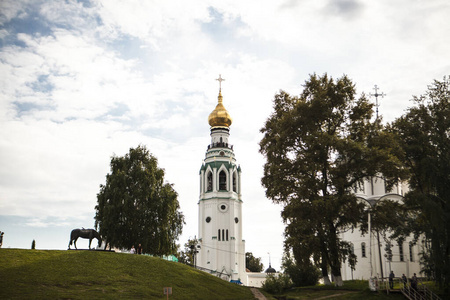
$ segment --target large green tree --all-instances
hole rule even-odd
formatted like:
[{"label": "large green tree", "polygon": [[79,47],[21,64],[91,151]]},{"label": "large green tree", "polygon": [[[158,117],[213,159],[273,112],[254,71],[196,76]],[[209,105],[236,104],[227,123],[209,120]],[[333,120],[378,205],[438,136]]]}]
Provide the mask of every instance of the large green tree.
[{"label": "large green tree", "polygon": [[408,109],[407,113],[392,124],[397,133],[404,151],[403,162],[411,174],[409,180],[410,190],[405,197],[405,204],[410,213],[410,224],[409,229],[417,234],[425,234],[426,240],[425,245],[429,245],[429,252],[424,256],[427,269],[446,290],[449,295],[450,281],[450,194],[449,190],[450,184],[450,79],[444,77],[444,81],[435,81],[424,95],[414,98],[415,105]]},{"label": "large green tree", "polygon": [[260,257],[258,258],[254,257],[253,253],[251,252],[246,252],[245,255],[246,264],[246,268],[250,270],[250,272],[262,272],[264,267],[263,263],[261,263],[261,259]]},{"label": "large green tree", "polygon": [[397,181],[399,162],[390,149],[391,134],[381,130],[380,119],[373,120],[373,106],[363,95],[357,99],[354,85],[348,77],[344,76],[335,80],[327,75],[319,76],[314,74],[305,82],[303,91],[299,97],[292,96],[283,91],[275,95],[274,104],[274,111],[261,130],[264,136],[260,143],[260,150],[266,157],[262,182],[268,198],[284,205],[282,217],[286,225],[285,232],[285,245],[287,250],[291,249],[297,262],[306,264],[311,257],[320,266],[325,282],[329,284],[328,269],[332,270],[337,285],[342,285],[340,269],[342,261],[349,255],[349,243],[340,239],[339,232],[360,223],[364,208],[352,193],[352,189],[366,177],[383,173],[389,187]]},{"label": "large green tree", "polygon": [[110,173],[106,175],[106,183],[101,185],[97,198],[98,202],[96,206],[95,225],[101,235],[111,247],[128,248],[142,244],[144,252],[156,255],[173,254],[176,250],[176,241],[181,233],[184,222],[184,216],[179,210],[179,205],[176,192],[171,184],[164,182],[164,169],[158,167],[157,160],[143,145],[136,148],[130,148],[129,153],[122,157],[112,156],[110,166]]}]

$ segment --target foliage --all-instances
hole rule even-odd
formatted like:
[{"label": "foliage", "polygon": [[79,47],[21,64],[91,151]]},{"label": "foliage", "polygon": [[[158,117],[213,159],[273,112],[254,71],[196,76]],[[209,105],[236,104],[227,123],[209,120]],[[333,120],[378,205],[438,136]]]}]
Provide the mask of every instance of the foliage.
[{"label": "foliage", "polygon": [[414,98],[415,105],[409,109],[405,115],[395,121],[392,126],[400,141],[403,149],[403,162],[410,175],[409,181],[410,190],[405,197],[405,203],[409,213],[409,225],[408,230],[414,232],[417,237],[423,233],[426,238],[425,242],[430,244],[428,259],[427,267],[431,268],[436,281],[447,289],[447,294],[450,294],[450,194],[448,190],[450,184],[450,79],[445,77],[442,82],[435,80],[424,95]]},{"label": "foliage", "polygon": [[292,286],[292,282],[289,277],[288,275],[280,273],[276,274],[272,273],[268,273],[266,277],[266,279],[263,283],[262,288],[267,292],[273,294],[280,294],[284,292],[284,291]]},{"label": "foliage", "polygon": [[320,275],[320,270],[309,261],[300,263],[300,264],[295,261],[295,259],[286,254],[283,258],[282,267],[284,269],[284,273],[288,275],[292,282],[295,287],[308,286],[317,285]]},{"label": "foliage", "polygon": [[167,299],[163,292],[163,287],[172,287],[173,293],[168,299],[255,299],[248,288],[233,284],[206,273],[185,265],[145,255],[135,255],[97,251],[76,251],[0,249],[0,299]]},{"label": "foliage", "polygon": [[199,252],[197,245],[198,247],[199,243],[198,239],[194,238],[195,239],[189,239],[184,245],[184,251],[180,251],[179,256],[179,262],[192,265],[196,264],[194,257],[197,258],[198,250]]},{"label": "foliage", "polygon": [[261,262],[261,257],[257,258],[253,256],[252,252],[246,252],[245,254],[246,264],[246,268],[250,270],[250,272],[262,272],[264,268],[264,266]]},{"label": "foliage", "polygon": [[106,185],[100,185],[100,191],[97,196],[98,202],[96,206],[95,225],[101,236],[113,247],[130,249],[133,245],[141,244],[145,253],[157,255],[162,255],[175,253],[176,247],[175,242],[181,233],[184,222],[184,216],[179,210],[177,194],[172,185],[164,182],[164,170],[158,167],[156,158],[142,145],[134,149],[130,148],[129,153],[122,157],[113,156],[110,163],[111,169],[110,173],[106,175]]},{"label": "foliage", "polygon": [[351,189],[362,183],[363,179],[380,173],[384,174],[388,189],[397,182],[400,172],[400,163],[394,153],[395,140],[390,132],[383,131],[380,120],[371,121],[374,106],[362,95],[359,99],[355,98],[356,91],[350,79],[346,75],[335,80],[325,75],[320,77],[314,74],[305,83],[303,93],[298,97],[291,96],[283,91],[276,95],[274,101],[274,111],[261,130],[264,136],[260,143],[260,152],[267,156],[262,181],[267,197],[276,203],[284,204],[282,215],[285,225],[285,246],[293,251],[294,256],[297,261],[313,259],[321,267],[323,278],[328,279],[328,267],[339,282],[341,275],[340,270],[342,261],[348,256],[348,243],[339,239],[339,231],[358,225],[364,215],[364,205],[357,201]]},{"label": "foliage", "polygon": [[35,249],[36,244],[35,241],[36,240],[33,240],[31,245],[31,249]]}]

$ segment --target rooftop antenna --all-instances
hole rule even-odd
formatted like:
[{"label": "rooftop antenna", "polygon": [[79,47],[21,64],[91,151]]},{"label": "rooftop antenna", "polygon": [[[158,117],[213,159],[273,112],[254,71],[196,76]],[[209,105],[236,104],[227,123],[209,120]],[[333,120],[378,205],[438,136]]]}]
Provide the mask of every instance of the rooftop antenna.
[{"label": "rooftop antenna", "polygon": [[375,94],[370,94],[370,96],[375,96],[376,100],[376,118],[378,121],[378,109],[379,105],[378,100],[378,96],[379,96],[383,97],[387,95],[382,92],[381,94],[378,93],[378,89],[379,89],[377,85],[375,85],[373,89],[375,90]]}]

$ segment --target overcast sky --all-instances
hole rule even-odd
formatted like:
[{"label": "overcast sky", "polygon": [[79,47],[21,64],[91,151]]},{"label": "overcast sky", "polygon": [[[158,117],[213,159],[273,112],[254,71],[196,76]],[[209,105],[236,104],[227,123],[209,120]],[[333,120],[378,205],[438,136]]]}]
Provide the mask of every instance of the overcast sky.
[{"label": "overcast sky", "polygon": [[[386,95],[380,102],[380,112],[387,123],[403,114],[413,95],[423,94],[431,82],[450,74],[450,2],[446,0],[389,0],[368,1],[346,0],[226,1],[36,1],[0,0],[0,230],[5,232],[3,247],[30,248],[34,238],[38,249],[67,249],[71,228],[94,226],[96,195],[109,170],[110,156],[126,154],[131,146],[146,145],[165,170],[167,181],[174,184],[186,221],[180,243],[198,234],[199,169],[210,141],[207,117],[216,105],[219,85],[215,80],[220,73],[225,80],[222,84],[223,103],[233,118],[230,140],[243,173],[243,222],[246,250],[263,259],[264,266],[268,268],[269,252],[274,267],[279,270],[283,245],[283,226],[280,216],[281,207],[270,203],[260,183],[264,159],[259,153],[260,129],[271,113],[273,96],[281,89],[298,95],[310,73],[326,73],[336,78],[346,73],[356,85],[358,93],[373,93],[375,83]],[[80,239],[79,246],[85,248],[88,242]]]}]

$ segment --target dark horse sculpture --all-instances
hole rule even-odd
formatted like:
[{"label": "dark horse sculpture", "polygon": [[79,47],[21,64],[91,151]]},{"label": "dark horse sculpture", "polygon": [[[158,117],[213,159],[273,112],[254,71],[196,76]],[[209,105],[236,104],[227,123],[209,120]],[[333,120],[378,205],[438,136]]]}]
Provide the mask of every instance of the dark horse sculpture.
[{"label": "dark horse sculpture", "polygon": [[76,249],[77,249],[76,244],[77,239],[81,237],[82,238],[89,239],[89,249],[91,249],[91,243],[94,238],[97,238],[98,242],[98,247],[100,247],[102,242],[102,240],[99,234],[96,230],[92,229],[86,229],[82,228],[84,229],[76,229],[72,230],[70,238],[70,240],[68,248],[69,250],[72,243],[73,241],[75,248]]}]

